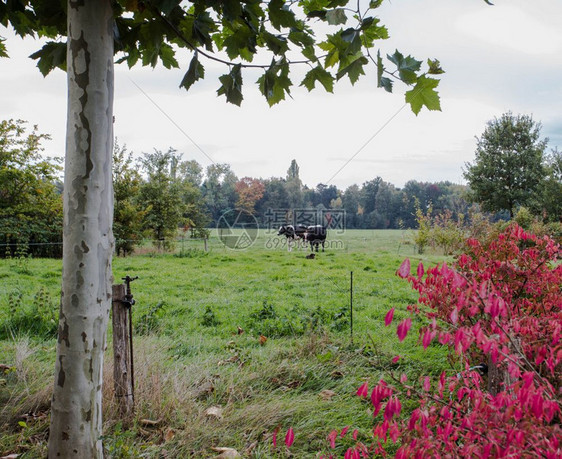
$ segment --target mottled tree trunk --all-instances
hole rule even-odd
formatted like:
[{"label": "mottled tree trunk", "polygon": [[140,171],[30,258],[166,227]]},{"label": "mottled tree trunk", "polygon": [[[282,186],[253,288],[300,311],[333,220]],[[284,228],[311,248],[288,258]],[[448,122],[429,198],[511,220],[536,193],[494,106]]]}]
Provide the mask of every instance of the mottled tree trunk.
[{"label": "mottled tree trunk", "polygon": [[103,454],[101,438],[102,430],[102,370],[112,286],[111,260],[114,243],[112,231],[113,201],[112,179],[113,107],[113,26],[111,3],[107,0],[89,1],[68,1],[68,40],[67,55],[68,111],[64,190],[63,261],[62,292],[49,443],[49,457],[102,458]]}]

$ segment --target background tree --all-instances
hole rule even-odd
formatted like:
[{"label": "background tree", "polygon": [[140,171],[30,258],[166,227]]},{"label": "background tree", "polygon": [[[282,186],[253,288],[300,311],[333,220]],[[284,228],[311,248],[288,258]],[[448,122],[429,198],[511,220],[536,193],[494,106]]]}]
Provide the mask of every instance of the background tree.
[{"label": "background tree", "polygon": [[41,142],[50,138],[45,134],[39,134],[35,125],[30,133],[26,133],[25,121],[12,119],[0,121],[0,245],[5,246],[5,250],[0,256],[22,254],[38,256],[53,256],[60,257],[62,253],[62,199],[56,186],[56,181],[61,168],[56,160],[42,157]]},{"label": "background tree", "polygon": [[[38,68],[46,75],[55,67],[66,68],[69,83],[64,211],[63,298],[61,307],[60,326],[49,450],[51,456],[68,456],[79,450],[84,457],[101,456],[101,375],[112,280],[111,259],[114,243],[112,229],[113,208],[111,175],[113,123],[114,53],[121,53],[119,61],[132,66],[139,62],[154,66],[160,61],[166,68],[179,67],[174,50],[181,46],[192,52],[192,58],[181,84],[186,90],[204,76],[203,57],[228,65],[228,72],[220,77],[219,95],[224,95],[227,101],[239,105],[242,101],[242,69],[247,66],[261,67],[264,73],[258,80],[259,89],[271,106],[286,98],[293,84],[289,77],[295,51],[311,68],[300,83],[311,91],[318,83],[331,93],[335,81],[347,76],[355,84],[369,62],[375,66],[377,85],[391,92],[393,79],[404,81],[413,88],[406,93],[406,100],[416,114],[425,106],[430,109],[441,109],[435,89],[439,81],[429,75],[443,73],[437,61],[429,61],[427,70],[422,70],[422,62],[397,51],[387,59],[391,66],[388,71],[381,56],[372,52],[378,40],[388,38],[388,31],[374,15],[382,1],[354,4],[342,2],[308,0],[296,3],[273,0],[267,3],[209,2],[198,0],[184,4],[178,0],[137,2],[104,0],[97,2],[36,2],[18,0],[0,3],[0,25],[10,25],[21,36],[38,34],[51,39],[31,57],[38,59]],[[324,20],[330,30],[318,39],[306,19]],[[248,63],[261,48],[269,53],[267,64]],[[213,54],[218,51],[226,51],[230,63]],[[8,56],[4,41],[0,40],[0,56]],[[88,366],[93,370],[85,375],[83,369]]]},{"label": "background tree", "polygon": [[206,227],[210,221],[210,217],[207,211],[200,187],[203,175],[203,169],[195,160],[181,161],[176,168],[176,180],[179,186],[181,198],[184,206],[184,210],[185,228],[189,229],[191,237],[198,238],[208,238],[210,232]]},{"label": "background tree", "polygon": [[256,211],[264,217],[264,222],[267,227],[268,223],[268,220],[266,216],[270,214],[272,210],[283,209],[289,209],[289,198],[287,190],[285,186],[286,182],[285,180],[281,178],[272,177],[263,181],[264,185],[264,192],[263,196],[256,204]]},{"label": "background tree", "polygon": [[207,167],[206,172],[206,177],[202,186],[202,193],[211,216],[212,220],[216,223],[222,214],[226,211],[235,208],[237,198],[236,194],[235,185],[238,180],[231,168],[229,164],[212,164]]},{"label": "background tree", "polygon": [[471,189],[471,199],[481,204],[483,209],[489,211],[508,210],[512,219],[516,207],[530,205],[536,194],[544,174],[543,159],[548,140],[540,138],[541,124],[534,121],[530,115],[514,115],[510,112],[488,122],[483,134],[477,141],[476,157],[474,163],[466,163],[465,177],[468,181]]},{"label": "background tree", "polygon": [[249,177],[244,177],[235,183],[235,190],[238,195],[238,199],[236,203],[236,207],[245,211],[251,214],[255,214],[255,204],[264,196],[265,186],[261,180]]},{"label": "background tree", "polygon": [[289,203],[289,208],[294,209],[302,208],[304,203],[303,202],[303,190],[302,192],[303,185],[299,175],[299,167],[295,159],[293,159],[287,172],[285,187],[286,187]]},{"label": "background tree", "polygon": [[203,178],[203,168],[197,161],[193,160],[186,160],[188,161],[183,161],[178,165],[177,172],[178,176],[184,181],[188,181],[197,187],[201,186]]},{"label": "background tree", "polygon": [[361,193],[359,185],[355,184],[348,187],[342,194],[342,206],[346,213],[346,223],[349,228],[362,228],[363,219],[361,203]]},{"label": "background tree", "polygon": [[382,180],[378,187],[378,190],[375,199],[375,204],[374,215],[376,224],[375,228],[387,229],[396,227],[395,221],[398,214],[398,210],[400,203],[400,196],[393,185]]},{"label": "background tree", "polygon": [[139,200],[139,193],[143,182],[140,174],[134,166],[132,156],[132,152],[128,152],[126,146],[120,147],[115,139],[113,158],[114,213],[113,231],[114,233],[117,255],[127,255],[133,252],[135,247],[142,238],[143,224],[143,220],[146,214],[146,210]]},{"label": "background tree", "polygon": [[143,224],[145,230],[149,231],[154,243],[158,248],[167,250],[173,247],[178,228],[186,223],[185,214],[187,209],[182,199],[182,188],[176,179],[176,167],[180,157],[173,149],[169,149],[166,153],[156,150],[152,153],[145,153],[140,162],[147,176],[146,180],[142,185],[139,192],[139,199],[146,208]]},{"label": "background tree", "polygon": [[532,207],[536,213],[548,221],[555,222],[562,222],[562,153],[556,147],[549,155],[545,155],[545,176],[540,185],[537,201]]}]

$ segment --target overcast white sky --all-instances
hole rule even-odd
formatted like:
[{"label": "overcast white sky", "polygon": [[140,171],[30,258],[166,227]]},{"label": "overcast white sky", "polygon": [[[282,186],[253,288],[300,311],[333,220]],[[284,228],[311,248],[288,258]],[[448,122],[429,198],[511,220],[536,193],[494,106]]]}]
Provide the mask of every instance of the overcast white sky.
[{"label": "overcast white sky", "polygon": [[[392,0],[379,9],[379,16],[389,29],[392,38],[380,44],[382,53],[392,53],[396,48],[419,59],[438,58],[445,70],[439,88],[442,112],[423,111],[416,117],[404,104],[404,88],[396,85],[394,95],[376,88],[375,72],[371,71],[354,87],[343,81],[336,85],[335,95],[318,89],[310,93],[299,87],[292,91],[293,98],[270,109],[254,83],[259,74],[244,73],[245,98],[240,109],[216,96],[218,77],[225,70],[206,63],[206,80],[198,82],[188,93],[178,87],[189,62],[189,55],[180,60],[181,70],[168,71],[162,67],[129,69],[124,65],[116,66],[115,117],[115,135],[137,156],[155,149],[165,150],[172,147],[183,153],[183,159],[195,159],[205,167],[212,162],[229,162],[237,175],[258,177],[285,176],[292,158],[298,161],[302,181],[309,186],[328,182],[342,188],[380,176],[399,187],[409,180],[463,182],[462,165],[474,158],[475,136],[482,133],[487,121],[507,111],[530,114],[543,124],[542,136],[550,138],[549,147],[562,146],[562,0],[496,0],[492,8],[480,0]],[[52,134],[52,141],[45,144],[47,155],[64,156],[66,116],[66,75],[57,69],[44,79],[28,55],[40,47],[35,40],[22,41],[0,26],[0,36],[8,37],[7,45],[11,58],[0,60],[0,112],[2,119],[19,118],[39,125],[40,131]],[[139,87],[200,146],[205,155],[140,91]],[[386,127],[340,172],[335,173],[398,111]],[[300,81],[295,75],[292,79],[297,85]]]}]

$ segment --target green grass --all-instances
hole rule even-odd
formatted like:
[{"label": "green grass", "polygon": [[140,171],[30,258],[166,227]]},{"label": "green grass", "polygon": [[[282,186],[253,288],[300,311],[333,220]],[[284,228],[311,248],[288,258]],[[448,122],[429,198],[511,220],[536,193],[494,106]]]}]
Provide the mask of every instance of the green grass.
[{"label": "green grass", "polygon": [[[115,284],[125,275],[140,276],[131,286],[136,302],[134,307],[136,390],[137,409],[135,425],[128,431],[122,430],[111,395],[111,342],[106,353],[105,386],[105,443],[108,457],[161,457],[164,450],[172,457],[215,457],[212,447],[232,447],[247,457],[287,457],[283,448],[271,449],[271,433],[279,426],[283,434],[292,425],[297,437],[291,451],[297,457],[315,457],[316,452],[327,449],[326,436],[332,429],[352,425],[367,440],[373,421],[364,405],[353,393],[366,378],[374,382],[389,372],[415,374],[439,373],[448,366],[443,350],[435,345],[422,353],[414,330],[402,344],[397,341],[394,326],[384,327],[383,318],[390,307],[396,307],[395,321],[407,316],[406,306],[417,298],[407,283],[394,274],[403,259],[408,256],[416,267],[418,260],[430,265],[445,259],[441,254],[416,255],[404,231],[352,230],[341,235],[329,234],[332,246],[312,260],[305,258],[310,249],[289,251],[275,238],[262,233],[248,250],[232,250],[223,246],[214,234],[209,241],[209,252],[204,252],[202,241],[180,241],[174,253],[159,253],[145,246],[133,257],[113,259]],[[48,405],[54,361],[53,315],[59,307],[61,260],[0,260],[0,362],[14,368],[0,378],[0,454],[24,453],[29,457],[44,456]],[[350,273],[353,272],[353,337],[350,328]],[[223,409],[221,420],[205,415],[205,410],[213,405]],[[141,419],[159,420],[157,427],[143,427]],[[336,394],[326,401],[320,394],[327,389]],[[345,440],[335,453],[343,455]],[[397,364],[391,362],[395,355],[403,356]],[[27,414],[25,427],[17,423]],[[260,334],[268,339],[260,345]]]}]

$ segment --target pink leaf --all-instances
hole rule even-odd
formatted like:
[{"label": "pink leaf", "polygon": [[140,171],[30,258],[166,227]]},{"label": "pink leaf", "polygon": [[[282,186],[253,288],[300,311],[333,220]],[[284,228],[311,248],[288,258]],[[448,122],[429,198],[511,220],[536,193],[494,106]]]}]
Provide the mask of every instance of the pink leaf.
[{"label": "pink leaf", "polygon": [[399,355],[395,356],[392,360],[392,363],[396,363],[400,360],[401,356]]},{"label": "pink leaf", "polygon": [[424,349],[427,349],[428,345],[429,346],[435,335],[435,332],[433,332],[429,329],[426,329],[424,335],[422,339],[422,344]]},{"label": "pink leaf", "polygon": [[343,438],[346,434],[349,429],[349,426],[346,426],[342,431],[340,434],[340,437]]},{"label": "pink leaf", "polygon": [[421,261],[418,265],[417,270],[417,275],[420,280],[424,274],[424,267],[422,262]]},{"label": "pink leaf", "polygon": [[356,428],[353,432],[352,436],[355,441],[357,440],[358,432],[358,431]]},{"label": "pink leaf", "polygon": [[407,257],[402,263],[399,268],[398,273],[399,277],[406,278],[409,276],[410,272],[410,261]]},{"label": "pink leaf", "polygon": [[279,429],[279,427],[278,427],[274,430],[272,439],[273,443],[273,445],[276,449],[277,445],[277,436]]},{"label": "pink leaf", "polygon": [[410,328],[411,328],[412,322],[411,318],[407,318],[404,320],[398,325],[397,330],[397,335],[399,339],[400,342],[404,340],[407,335]]},{"label": "pink leaf", "polygon": [[328,439],[330,443],[330,446],[333,450],[335,447],[335,442],[338,435],[337,430],[332,430],[328,436]]},{"label": "pink leaf", "polygon": [[458,322],[458,312],[457,308],[454,308],[451,313],[450,315],[451,321],[454,325],[455,324]]},{"label": "pink leaf", "polygon": [[424,377],[423,387],[425,391],[429,391],[431,386],[431,382],[429,377],[427,376]]},{"label": "pink leaf", "polygon": [[292,427],[290,427],[287,432],[285,439],[285,445],[289,448],[290,448],[294,441],[294,432]]},{"label": "pink leaf", "polygon": [[385,326],[389,326],[392,322],[395,309],[393,306],[387,313],[384,320],[385,324]]},{"label": "pink leaf", "polygon": [[357,391],[357,395],[361,397],[367,397],[368,395],[368,382],[366,381],[361,385]]}]

